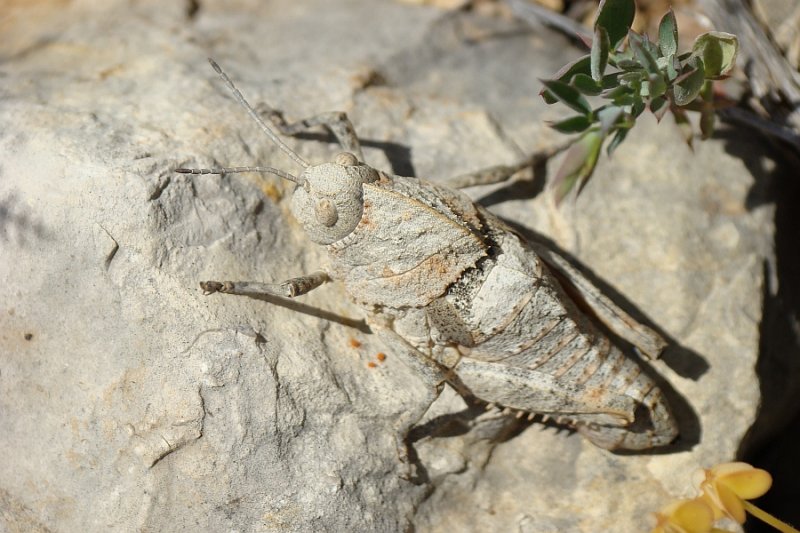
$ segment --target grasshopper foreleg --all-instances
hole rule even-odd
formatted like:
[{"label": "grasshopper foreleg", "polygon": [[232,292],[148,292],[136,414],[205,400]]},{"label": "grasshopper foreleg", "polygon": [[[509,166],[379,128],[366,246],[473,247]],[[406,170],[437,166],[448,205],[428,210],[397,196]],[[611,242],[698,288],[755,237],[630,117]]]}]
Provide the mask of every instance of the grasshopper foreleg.
[{"label": "grasshopper foreleg", "polygon": [[260,296],[267,295],[291,298],[305,294],[331,280],[326,272],[318,271],[309,275],[292,278],[281,283],[275,284],[245,281],[226,281],[222,282],[216,281],[204,281],[199,284],[206,295],[218,292],[227,294],[251,296]]}]

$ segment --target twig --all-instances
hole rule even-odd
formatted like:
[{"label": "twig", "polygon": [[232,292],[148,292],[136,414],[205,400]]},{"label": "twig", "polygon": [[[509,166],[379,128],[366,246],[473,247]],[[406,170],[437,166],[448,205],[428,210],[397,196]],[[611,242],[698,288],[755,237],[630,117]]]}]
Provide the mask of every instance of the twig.
[{"label": "twig", "polygon": [[582,42],[592,39],[592,34],[585,26],[566,16],[555,12],[542,6],[522,0],[506,0],[508,4],[516,16],[534,26],[540,23],[554,28],[560,31],[569,37]]}]

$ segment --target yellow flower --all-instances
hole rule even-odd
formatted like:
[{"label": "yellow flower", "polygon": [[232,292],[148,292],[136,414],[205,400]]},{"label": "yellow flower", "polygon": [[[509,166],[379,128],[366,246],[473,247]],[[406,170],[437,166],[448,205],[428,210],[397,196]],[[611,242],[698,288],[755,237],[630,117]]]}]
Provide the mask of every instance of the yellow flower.
[{"label": "yellow flower", "polygon": [[657,524],[651,533],[711,533],[714,520],[714,513],[707,503],[701,498],[688,500],[678,500],[663,508],[660,512],[656,513]]},{"label": "yellow flower", "polygon": [[746,514],[743,501],[758,498],[769,490],[772,483],[771,475],[766,471],[742,462],[734,462],[720,464],[700,472],[698,477],[699,487],[702,492],[700,499],[705,501],[713,512],[714,521],[726,515],[739,523],[744,523]]}]

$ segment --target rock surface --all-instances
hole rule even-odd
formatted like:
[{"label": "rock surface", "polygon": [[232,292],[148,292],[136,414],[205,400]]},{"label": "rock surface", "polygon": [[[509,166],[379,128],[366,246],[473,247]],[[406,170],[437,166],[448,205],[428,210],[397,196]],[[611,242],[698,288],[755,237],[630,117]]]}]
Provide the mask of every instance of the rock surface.
[{"label": "rock surface", "polygon": [[[650,524],[648,513],[689,491],[694,469],[731,459],[757,413],[759,390],[755,371],[766,263],[772,259],[772,211],[756,184],[771,164],[756,141],[730,131],[689,151],[670,124],[644,123],[601,169],[578,202],[557,210],[537,179],[468,191],[530,236],[543,236],[583,264],[617,300],[669,336],[674,346],[652,367],[671,384],[671,399],[683,427],[682,440],[666,454],[612,455],[553,425],[516,428],[497,444],[485,439],[507,429],[505,421],[489,416],[465,434],[421,438],[416,446],[430,481],[416,486],[399,478],[391,423],[422,391],[416,377],[390,356],[381,364],[374,356],[382,350],[340,285],[329,284],[293,303],[202,295],[196,282],[206,279],[280,280],[316,269],[325,260],[288,213],[289,185],[272,176],[189,177],[172,172],[179,166],[267,164],[293,172],[297,169],[251,123],[204,62],[209,54],[220,62],[251,102],[268,101],[294,119],[337,108],[351,114],[371,165],[400,174],[438,179],[501,163],[562,140],[542,123],[563,115],[538,99],[539,82],[577,54],[561,37],[505,19],[374,0],[170,3],[117,1],[103,4],[43,2],[11,8],[0,32],[0,316],[0,456],[0,523],[10,531],[182,530],[281,531],[641,531]],[[338,151],[323,135],[288,142],[307,160],[322,161]],[[432,408],[432,416],[461,409],[461,400],[449,392]]]}]

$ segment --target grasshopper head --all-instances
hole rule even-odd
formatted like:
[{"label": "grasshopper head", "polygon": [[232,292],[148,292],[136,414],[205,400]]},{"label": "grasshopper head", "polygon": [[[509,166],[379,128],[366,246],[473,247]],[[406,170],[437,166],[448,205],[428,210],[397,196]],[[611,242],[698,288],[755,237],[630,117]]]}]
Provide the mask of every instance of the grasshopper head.
[{"label": "grasshopper head", "polygon": [[342,153],[336,156],[333,162],[310,166],[305,169],[299,180],[300,185],[295,190],[292,201],[292,212],[302,224],[312,241],[319,244],[330,244],[347,236],[355,229],[361,219],[363,211],[363,184],[377,180],[378,176],[374,169],[358,161],[354,154]]},{"label": "grasshopper head", "polygon": [[312,240],[319,244],[331,244],[349,235],[360,222],[363,211],[363,183],[378,180],[378,172],[361,162],[352,153],[339,153],[331,163],[310,165],[282,141],[251,106],[215,61],[209,58],[212,67],[219,75],[234,97],[263,131],[275,144],[304,169],[303,174],[298,178],[286,172],[270,167],[233,167],[206,169],[179,168],[176,172],[188,174],[225,174],[239,172],[264,172],[271,173],[298,184],[293,196],[292,209],[295,216],[302,224]]}]

